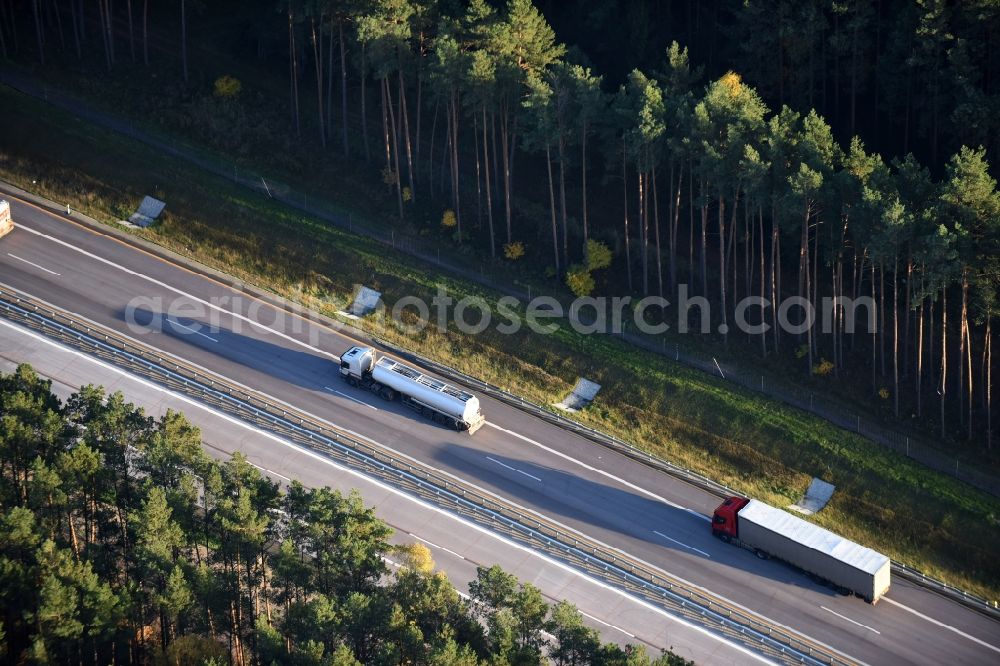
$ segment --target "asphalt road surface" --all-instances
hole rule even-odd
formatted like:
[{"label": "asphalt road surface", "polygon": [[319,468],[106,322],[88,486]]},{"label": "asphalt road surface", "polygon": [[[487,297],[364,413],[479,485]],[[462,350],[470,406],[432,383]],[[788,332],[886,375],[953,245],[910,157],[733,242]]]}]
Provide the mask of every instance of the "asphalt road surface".
[{"label": "asphalt road surface", "polygon": [[[1000,625],[983,616],[897,578],[889,595],[876,606],[836,594],[782,563],[760,560],[748,552],[712,538],[708,518],[719,501],[713,496],[494,400],[481,397],[488,424],[471,437],[436,425],[397,403],[386,403],[370,393],[348,387],[338,377],[336,358],[356,341],[320,324],[308,322],[213,280],[15,199],[10,201],[17,229],[0,241],[0,281],[267,394],[507,498],[835,648],[851,658],[873,664],[904,663],[992,663],[1000,659]],[[306,463],[283,469],[289,477],[316,479],[317,468]],[[631,614],[601,619],[631,632]]]},{"label": "asphalt road surface", "polygon": [[[712,633],[678,620],[633,597],[492,532],[343,466],[336,462],[180,394],[10,322],[0,318],[0,371],[10,372],[20,363],[28,363],[41,375],[52,380],[54,393],[64,400],[85,383],[99,384],[109,393],[119,391],[153,417],[160,417],[169,409],[184,412],[189,420],[201,429],[203,442],[209,454],[224,460],[237,450],[277,484],[286,485],[294,478],[309,486],[328,486],[346,493],[357,489],[367,506],[375,506],[377,514],[395,529],[392,543],[423,543],[430,548],[439,569],[445,572],[461,594],[468,594],[467,584],[475,578],[477,566],[498,564],[523,581],[536,584],[551,603],[565,599],[573,602],[584,615],[584,622],[598,631],[605,641],[646,645],[652,655],[666,648],[700,664],[729,664],[756,660],[751,652]],[[399,564],[390,557],[387,561],[393,570]]]}]

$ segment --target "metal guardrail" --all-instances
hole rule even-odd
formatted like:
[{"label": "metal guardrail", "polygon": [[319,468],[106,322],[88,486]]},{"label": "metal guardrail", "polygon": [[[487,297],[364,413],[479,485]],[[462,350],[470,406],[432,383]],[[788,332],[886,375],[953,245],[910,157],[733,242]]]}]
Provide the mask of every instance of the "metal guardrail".
[{"label": "metal guardrail", "polygon": [[[721,499],[741,493],[691,470],[653,456],[626,442],[561,415],[552,412],[539,405],[525,400],[503,389],[406,350],[381,339],[374,339],[378,344],[413,363],[425,367],[455,383],[463,385],[530,414],[555,426],[579,435],[633,460],[679,479],[717,496]],[[1000,607],[998,603],[960,589],[927,575],[912,567],[892,561],[892,574],[934,592],[996,621],[1000,621]]]},{"label": "metal guardrail", "polygon": [[444,475],[416,461],[401,458],[376,444],[367,443],[309,414],[101,326],[72,315],[6,286],[0,286],[0,315],[185,394],[337,460],[519,541],[696,623],[774,659],[788,663],[852,665],[852,661],[830,647],[752,613],[708,591],[674,577],[652,565],[474,486]]}]

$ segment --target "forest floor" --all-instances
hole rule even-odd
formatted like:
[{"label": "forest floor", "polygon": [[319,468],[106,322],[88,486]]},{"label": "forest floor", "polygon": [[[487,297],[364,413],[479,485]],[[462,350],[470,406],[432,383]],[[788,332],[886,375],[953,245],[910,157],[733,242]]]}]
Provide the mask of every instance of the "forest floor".
[{"label": "forest floor", "polygon": [[[594,405],[575,415],[578,420],[774,505],[785,506],[798,499],[814,475],[835,483],[838,492],[814,521],[949,583],[990,598],[1000,598],[1000,572],[993,557],[1000,544],[1000,500],[805,413],[607,336],[580,335],[564,324],[551,336],[523,331],[515,335],[442,333],[430,327],[418,336],[404,336],[392,327],[370,324],[372,333],[546,406],[561,399],[580,375],[604,386]],[[0,88],[0,177],[109,222],[127,217],[144,194],[151,194],[169,202],[163,222],[139,235],[215,268],[331,315],[346,302],[358,282],[379,289],[389,307],[402,296],[432,297],[441,284],[456,298],[474,294],[493,302],[500,296],[365,238],[352,235],[140,144],[5,88]]]}]

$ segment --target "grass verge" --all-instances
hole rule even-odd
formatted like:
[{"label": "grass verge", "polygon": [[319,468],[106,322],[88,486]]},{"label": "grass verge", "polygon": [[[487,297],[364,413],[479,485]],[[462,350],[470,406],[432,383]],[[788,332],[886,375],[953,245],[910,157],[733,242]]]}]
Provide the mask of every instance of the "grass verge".
[{"label": "grass verge", "polygon": [[[605,387],[595,403],[576,418],[631,442],[652,453],[705,474],[764,501],[783,507],[798,498],[815,475],[838,485],[832,502],[815,521],[950,583],[993,599],[1000,598],[1000,574],[992,556],[1000,546],[1000,501],[807,414],[604,336],[584,336],[562,326],[554,335],[484,333],[474,337],[431,329],[409,338],[388,327],[373,333],[542,404],[554,403],[568,391],[577,376],[589,377]],[[345,301],[356,282],[380,289],[390,305],[405,294],[429,298],[441,283],[455,296],[478,295],[493,301],[499,296],[376,244],[302,215],[118,135],[107,132],[5,88],[0,88],[0,177],[104,220],[125,218],[144,194],[155,194],[169,203],[163,222],[141,236],[328,314]]]}]

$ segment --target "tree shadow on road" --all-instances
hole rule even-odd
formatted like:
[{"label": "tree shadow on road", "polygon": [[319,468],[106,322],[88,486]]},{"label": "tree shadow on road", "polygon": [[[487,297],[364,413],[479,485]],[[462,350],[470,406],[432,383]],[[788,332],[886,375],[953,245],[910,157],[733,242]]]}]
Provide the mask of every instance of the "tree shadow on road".
[{"label": "tree shadow on road", "polygon": [[610,479],[592,479],[593,473],[581,468],[583,476],[529,461],[452,443],[444,443],[436,457],[439,465],[459,471],[487,489],[537,511],[544,516],[667,571],[729,597],[732,585],[726,578],[737,577],[744,583],[756,577],[789,589],[807,589],[824,596],[840,596],[829,587],[814,581],[804,572],[777,560],[762,560],[749,551],[719,541],[711,535],[710,524],[703,516],[669,504]]}]

